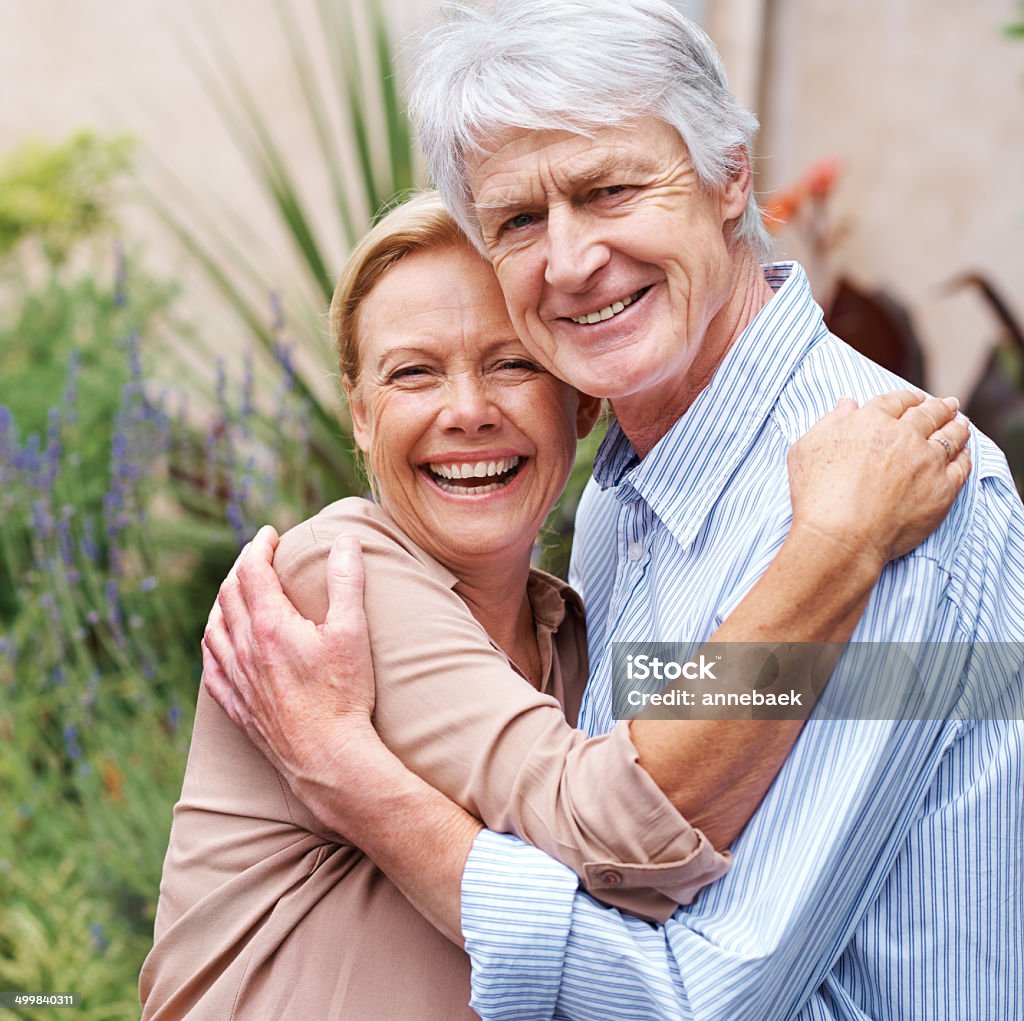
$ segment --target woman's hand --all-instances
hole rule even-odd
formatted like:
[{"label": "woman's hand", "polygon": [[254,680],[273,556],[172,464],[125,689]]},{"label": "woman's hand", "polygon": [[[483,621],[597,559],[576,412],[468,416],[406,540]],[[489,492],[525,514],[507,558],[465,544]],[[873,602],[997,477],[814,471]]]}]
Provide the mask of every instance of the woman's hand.
[{"label": "woman's hand", "polygon": [[837,544],[851,554],[869,556],[878,568],[912,550],[939,526],[964,485],[971,470],[966,419],[958,415],[956,398],[939,399],[908,391],[898,391],[874,398],[859,408],[852,399],[844,399],[794,444],[789,453],[788,465],[793,511],[793,530],[806,530]]}]

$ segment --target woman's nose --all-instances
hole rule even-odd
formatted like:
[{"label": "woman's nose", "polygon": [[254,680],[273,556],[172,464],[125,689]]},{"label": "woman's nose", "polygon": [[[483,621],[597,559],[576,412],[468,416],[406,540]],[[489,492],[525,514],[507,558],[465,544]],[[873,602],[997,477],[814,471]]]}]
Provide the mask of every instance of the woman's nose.
[{"label": "woman's nose", "polygon": [[472,435],[499,428],[502,418],[501,411],[485,381],[477,376],[462,375],[450,381],[446,387],[444,404],[438,416],[438,426],[445,431],[457,431]]}]

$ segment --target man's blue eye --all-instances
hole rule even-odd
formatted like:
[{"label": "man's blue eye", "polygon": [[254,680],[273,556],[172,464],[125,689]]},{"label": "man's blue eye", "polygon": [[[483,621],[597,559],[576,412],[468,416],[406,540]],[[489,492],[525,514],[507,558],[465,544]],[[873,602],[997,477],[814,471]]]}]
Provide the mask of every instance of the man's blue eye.
[{"label": "man's blue eye", "polygon": [[533,221],[533,217],[529,214],[523,213],[511,218],[507,223],[507,226],[513,229],[521,229],[530,225]]}]

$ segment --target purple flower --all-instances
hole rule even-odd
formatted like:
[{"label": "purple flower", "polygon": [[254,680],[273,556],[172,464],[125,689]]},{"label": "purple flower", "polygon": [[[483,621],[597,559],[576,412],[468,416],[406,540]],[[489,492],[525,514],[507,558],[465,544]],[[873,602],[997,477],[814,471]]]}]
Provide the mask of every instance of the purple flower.
[{"label": "purple flower", "polygon": [[33,433],[28,438],[23,448],[16,450],[13,460],[15,467],[24,473],[31,480],[35,481],[39,475],[41,464],[39,456],[40,446],[40,438],[37,433]]},{"label": "purple flower", "polygon": [[282,330],[285,324],[282,302],[279,293],[275,291],[270,291],[269,296],[272,317],[271,328],[276,332]]},{"label": "purple flower", "polygon": [[227,504],[226,511],[226,516],[229,524],[234,532],[239,548],[243,547],[251,537],[242,512],[240,507],[236,502],[232,501]]},{"label": "purple flower", "polygon": [[292,349],[290,345],[282,341],[278,341],[274,343],[273,352],[275,358],[284,373],[284,381],[285,389],[290,391],[294,389],[296,378],[295,370],[292,359]]},{"label": "purple flower", "polygon": [[0,483],[5,483],[13,479],[15,471],[16,437],[13,416],[9,408],[4,405],[0,405]]},{"label": "purple flower", "polygon": [[[142,381],[141,351],[139,334],[137,332],[130,334],[126,341],[126,345],[128,352],[130,373],[132,380],[138,384]],[[138,392],[142,392],[140,386]]]},{"label": "purple flower", "polygon": [[82,750],[78,742],[78,728],[73,724],[69,724],[64,729],[63,735],[65,744],[66,751],[70,759],[77,760],[81,758],[82,754]]},{"label": "purple flower", "polygon": [[63,516],[57,521],[57,530],[58,546],[61,558],[66,568],[70,569],[74,567],[74,557],[70,522],[67,517]]},{"label": "purple flower", "polygon": [[46,467],[44,477],[44,483],[47,489],[51,488],[58,475],[62,448],[61,441],[61,414],[58,408],[50,408],[48,414],[47,446],[46,455]]},{"label": "purple flower", "polygon": [[44,498],[37,498],[32,500],[32,527],[43,540],[49,539],[53,533],[54,523],[49,506],[49,501]]},{"label": "purple flower", "polygon": [[92,922],[90,925],[90,939],[94,949],[99,952],[104,952],[110,945],[109,941],[105,936],[103,926],[98,922]]},{"label": "purple flower", "polygon": [[95,539],[95,524],[94,520],[91,516],[87,516],[84,521],[80,543],[80,548],[87,560],[91,563],[95,564],[98,560],[99,552]]}]

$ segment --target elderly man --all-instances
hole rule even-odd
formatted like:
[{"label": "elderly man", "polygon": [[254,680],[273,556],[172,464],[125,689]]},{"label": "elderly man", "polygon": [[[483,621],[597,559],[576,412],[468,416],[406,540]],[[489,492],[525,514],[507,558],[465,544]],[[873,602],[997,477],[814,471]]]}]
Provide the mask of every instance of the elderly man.
[{"label": "elderly man", "polygon": [[[215,695],[313,796],[315,810],[353,838],[439,927],[461,930],[473,964],[474,1007],[486,1018],[1010,1018],[1024,1014],[1021,659],[1014,650],[981,666],[980,643],[1018,642],[1024,633],[1024,512],[1000,453],[981,437],[974,451],[975,473],[944,526],[918,550],[885,569],[855,637],[864,642],[945,643],[954,670],[939,718],[922,721],[811,721],[757,815],[737,843],[733,872],[660,928],[627,917],[579,892],[575,875],[517,839],[464,827],[458,810],[396,777],[379,801],[365,797],[368,780],[395,768],[352,713],[315,723],[333,735],[318,742],[285,737],[266,706],[285,717],[304,679],[358,675],[359,632],[285,627],[257,638],[279,666],[252,686],[243,672],[261,672],[250,654],[210,670]],[[592,673],[579,720],[593,734],[611,727],[612,642],[704,640],[764,570],[788,528],[786,453],[793,440],[844,395],[864,400],[899,382],[830,335],[797,265],[759,266],[768,249],[751,185],[751,137],[757,122],[730,95],[717,56],[705,35],[662,0],[506,0],[484,6],[458,5],[426,40],[416,75],[414,109],[434,180],[467,233],[493,261],[515,326],[538,359],[585,392],[609,398],[615,415],[578,514],[572,579],[587,604]],[[259,570],[246,571],[246,601],[276,598]],[[986,686],[1000,706],[974,719],[968,694]],[[233,620],[234,643],[247,642],[244,621]],[[383,832],[385,813],[398,811],[399,826]],[[249,557],[270,556],[265,534]]]}]

